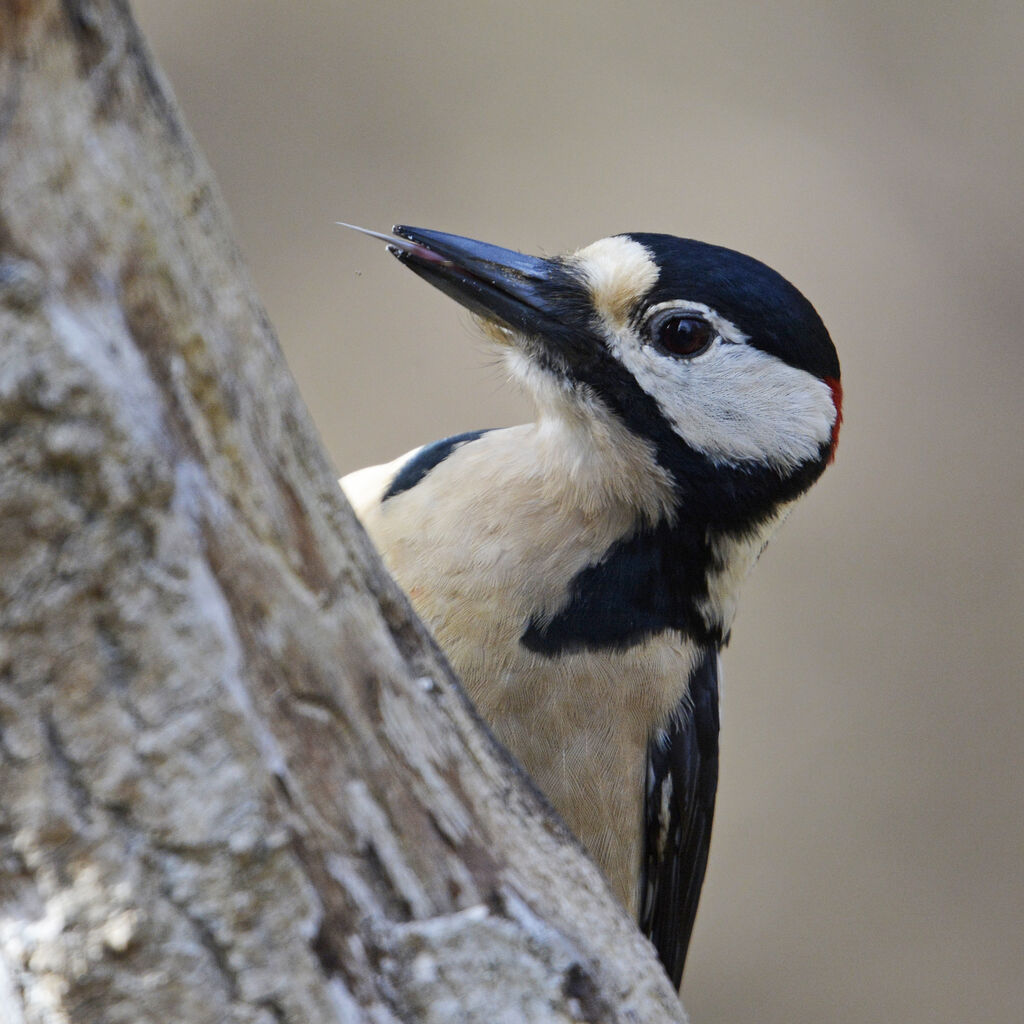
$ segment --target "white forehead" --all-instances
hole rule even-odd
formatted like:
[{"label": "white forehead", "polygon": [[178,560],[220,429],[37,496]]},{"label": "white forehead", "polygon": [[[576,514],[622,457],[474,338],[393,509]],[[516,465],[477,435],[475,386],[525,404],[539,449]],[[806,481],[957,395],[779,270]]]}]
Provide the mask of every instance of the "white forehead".
[{"label": "white forehead", "polygon": [[628,236],[613,236],[601,239],[574,253],[571,257],[588,288],[595,310],[611,325],[618,325],[624,322],[638,301],[648,294],[658,280],[659,270],[651,252],[647,248]]}]

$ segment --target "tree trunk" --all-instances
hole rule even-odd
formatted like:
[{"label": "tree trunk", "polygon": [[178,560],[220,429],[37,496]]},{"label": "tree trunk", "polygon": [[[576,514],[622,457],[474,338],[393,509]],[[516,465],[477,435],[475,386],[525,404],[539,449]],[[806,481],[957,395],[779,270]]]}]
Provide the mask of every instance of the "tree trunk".
[{"label": "tree trunk", "polygon": [[597,870],[474,715],[441,655],[381,566],[343,499],[234,244],[217,190],[122,1],[0,0],[0,931],[0,1019],[5,1023],[475,1021],[682,1021],[683,1012],[652,951],[614,901]]}]

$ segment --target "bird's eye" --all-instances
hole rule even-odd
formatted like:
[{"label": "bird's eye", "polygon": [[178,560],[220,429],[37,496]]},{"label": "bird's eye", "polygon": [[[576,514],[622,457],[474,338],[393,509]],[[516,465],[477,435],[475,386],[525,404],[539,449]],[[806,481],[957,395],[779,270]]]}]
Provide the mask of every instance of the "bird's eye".
[{"label": "bird's eye", "polygon": [[714,327],[701,317],[690,313],[668,313],[655,318],[649,328],[652,341],[661,349],[673,355],[686,358],[692,358],[706,351],[717,337]]}]

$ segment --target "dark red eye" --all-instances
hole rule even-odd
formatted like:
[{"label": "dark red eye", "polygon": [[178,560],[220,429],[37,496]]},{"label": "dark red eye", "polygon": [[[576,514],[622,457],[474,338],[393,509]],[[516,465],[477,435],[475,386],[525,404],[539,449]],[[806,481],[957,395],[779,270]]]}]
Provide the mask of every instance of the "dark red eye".
[{"label": "dark red eye", "polygon": [[686,358],[690,358],[700,354],[708,349],[717,336],[714,328],[705,320],[698,315],[669,312],[656,317],[650,326],[651,339],[658,347],[671,354]]}]

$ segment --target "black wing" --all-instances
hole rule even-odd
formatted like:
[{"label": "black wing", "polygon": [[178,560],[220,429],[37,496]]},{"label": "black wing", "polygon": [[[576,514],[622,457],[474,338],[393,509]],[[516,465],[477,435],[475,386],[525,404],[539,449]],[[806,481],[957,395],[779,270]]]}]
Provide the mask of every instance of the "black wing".
[{"label": "black wing", "polygon": [[692,672],[686,696],[665,727],[649,744],[639,924],[656,948],[666,970],[677,988],[680,984],[707,863],[718,776],[719,697],[718,651],[709,648]]},{"label": "black wing", "polygon": [[381,498],[382,502],[413,488],[433,469],[442,463],[458,448],[477,439],[488,432],[487,428],[468,432],[437,441],[425,446],[400,468]]}]

